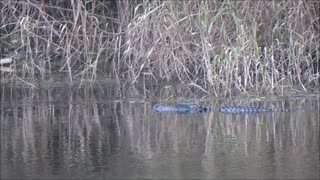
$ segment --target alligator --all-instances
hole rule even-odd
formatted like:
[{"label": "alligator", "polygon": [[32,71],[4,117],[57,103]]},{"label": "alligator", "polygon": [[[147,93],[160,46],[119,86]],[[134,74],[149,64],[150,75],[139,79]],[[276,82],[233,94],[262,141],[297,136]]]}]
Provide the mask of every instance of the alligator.
[{"label": "alligator", "polygon": [[276,109],[264,107],[240,106],[229,106],[217,107],[203,106],[192,103],[179,103],[175,106],[167,106],[159,104],[155,104],[153,107],[153,112],[175,112],[178,114],[188,114],[206,112],[215,112],[230,113],[234,114],[239,113],[243,114],[252,113],[276,112],[291,112],[296,110],[294,109]]}]

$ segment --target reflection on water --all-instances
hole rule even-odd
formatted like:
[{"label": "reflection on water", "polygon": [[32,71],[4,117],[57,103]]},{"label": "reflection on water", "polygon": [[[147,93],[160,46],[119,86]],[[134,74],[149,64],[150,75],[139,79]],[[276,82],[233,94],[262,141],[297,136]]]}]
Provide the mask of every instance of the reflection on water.
[{"label": "reflection on water", "polygon": [[[47,90],[34,92],[29,90],[21,89],[16,92],[4,90],[1,99],[1,178],[144,178],[293,178],[303,179],[310,178],[319,178],[319,97],[278,100],[264,103],[280,108],[288,104],[305,110],[291,113],[270,113],[255,115],[231,115],[219,113],[209,113],[186,115],[178,115],[174,113],[152,113],[152,102],[145,100],[111,100],[102,102],[103,96],[92,89],[72,90],[63,93]],[[114,99],[117,95],[116,91],[109,94],[104,94],[105,98]],[[218,105],[222,103],[211,100],[210,104]],[[231,100],[229,104],[237,102]]]}]

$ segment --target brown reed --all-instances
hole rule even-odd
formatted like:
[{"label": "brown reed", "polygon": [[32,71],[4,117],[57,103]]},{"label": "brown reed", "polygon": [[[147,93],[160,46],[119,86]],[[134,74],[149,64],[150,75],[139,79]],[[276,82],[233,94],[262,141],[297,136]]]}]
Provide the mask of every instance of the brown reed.
[{"label": "brown reed", "polygon": [[300,91],[309,92],[319,87],[320,47],[319,43],[320,21],[320,3],[316,1],[304,1],[300,0],[284,1],[263,1],[205,0],[201,1],[189,0],[174,1],[170,0],[140,1],[91,1],[91,8],[83,1],[37,1],[33,0],[25,1],[4,0],[0,2],[1,11],[0,38],[1,59],[8,58],[14,58],[14,66],[13,77],[22,79],[31,78],[47,79],[58,73],[65,73],[69,81],[86,79],[94,82],[98,76],[106,74],[119,80],[126,79],[135,82],[142,77],[151,75],[152,82],[177,80],[191,87],[195,87],[214,95],[221,96],[236,94],[284,94],[287,90],[294,89]]}]

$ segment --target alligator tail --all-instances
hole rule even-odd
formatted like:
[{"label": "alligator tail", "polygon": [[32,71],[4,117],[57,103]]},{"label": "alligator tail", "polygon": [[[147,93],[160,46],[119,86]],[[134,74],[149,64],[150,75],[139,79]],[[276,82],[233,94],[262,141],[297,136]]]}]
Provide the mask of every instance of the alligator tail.
[{"label": "alligator tail", "polygon": [[273,109],[273,112],[294,112],[300,110],[298,109]]},{"label": "alligator tail", "polygon": [[294,109],[275,109],[263,107],[259,107],[241,106],[224,106],[226,107],[222,107],[218,108],[218,111],[224,113],[255,113],[272,112],[291,112],[296,110]]}]

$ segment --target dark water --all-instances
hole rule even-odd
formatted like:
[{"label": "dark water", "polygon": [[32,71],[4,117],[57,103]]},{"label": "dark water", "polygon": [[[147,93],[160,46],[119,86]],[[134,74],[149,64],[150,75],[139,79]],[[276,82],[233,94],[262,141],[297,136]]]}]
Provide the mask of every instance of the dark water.
[{"label": "dark water", "polygon": [[95,89],[72,89],[59,91],[55,89],[40,90],[20,88],[1,88],[1,178],[30,178],[34,179],[55,178],[105,179],[110,178],[166,178],[183,179],[246,178],[319,179],[319,96],[303,97],[277,98],[266,100],[251,98],[225,99],[194,99],[198,104],[225,105],[261,105],[278,108],[289,107],[303,109],[303,111],[284,113],[268,113],[256,115],[231,115],[219,113],[209,113],[186,115],[178,115],[174,113],[155,113],[151,111],[154,101],[172,105],[182,100],[178,98],[171,98],[170,94],[153,94],[153,98],[145,95],[149,92],[129,91],[111,88],[107,90]]}]

